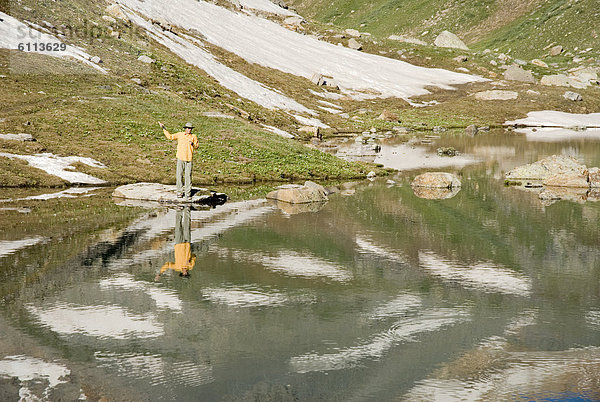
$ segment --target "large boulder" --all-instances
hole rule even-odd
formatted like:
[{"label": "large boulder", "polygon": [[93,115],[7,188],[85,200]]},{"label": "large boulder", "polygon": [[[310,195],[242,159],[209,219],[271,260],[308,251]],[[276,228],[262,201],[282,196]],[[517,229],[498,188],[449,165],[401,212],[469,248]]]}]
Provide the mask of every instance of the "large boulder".
[{"label": "large boulder", "polygon": [[544,180],[554,176],[565,174],[583,174],[587,166],[580,164],[574,157],[559,155],[553,155],[539,161],[529,164],[517,167],[505,174],[507,180]]},{"label": "large boulder", "polygon": [[570,86],[570,82],[568,77],[564,74],[557,74],[553,75],[547,75],[542,77],[540,82],[542,85],[551,86],[563,86],[567,87]]},{"label": "large boulder", "polygon": [[295,185],[287,185],[279,187],[278,189],[267,194],[266,198],[269,199],[295,204],[301,204],[328,201],[327,190],[322,186],[308,180],[303,186]]},{"label": "large boulder", "polygon": [[459,37],[452,33],[448,31],[444,31],[438,35],[434,41],[434,45],[438,47],[450,48],[454,48],[466,50],[470,50],[465,44]]},{"label": "large boulder", "polygon": [[518,66],[512,66],[508,67],[504,73],[504,79],[507,80],[517,81],[521,82],[536,83],[536,79],[533,76],[532,72],[524,69]]},{"label": "large boulder", "polygon": [[350,38],[348,42],[348,47],[351,49],[357,50],[361,50],[362,48],[362,44],[355,39],[354,38]]},{"label": "large boulder", "polygon": [[172,185],[166,185],[158,183],[137,183],[117,187],[112,194],[114,198],[121,198],[130,200],[149,201],[164,203],[191,203],[207,205],[220,205],[227,201],[227,195],[208,190],[208,189],[194,187],[192,190],[192,201],[187,201],[183,198],[177,198],[176,191],[176,186]]},{"label": "large boulder", "polygon": [[432,188],[442,188],[449,189],[461,187],[461,183],[459,179],[456,175],[450,173],[442,172],[428,172],[416,176],[411,184],[413,188],[417,187]]}]

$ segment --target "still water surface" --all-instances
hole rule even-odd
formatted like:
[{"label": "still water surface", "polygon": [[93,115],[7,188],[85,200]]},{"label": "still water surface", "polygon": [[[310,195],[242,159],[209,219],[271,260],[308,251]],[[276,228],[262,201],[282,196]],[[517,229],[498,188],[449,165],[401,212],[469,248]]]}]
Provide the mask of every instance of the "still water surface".
[{"label": "still water surface", "polygon": [[[417,197],[409,185],[416,172],[400,173],[392,179],[344,186],[345,191],[310,211],[280,208],[263,200],[229,203],[211,210],[159,209],[127,223],[111,224],[111,216],[104,217],[109,227],[87,243],[70,236],[46,236],[43,229],[19,237],[14,230],[0,237],[0,271],[3,281],[0,310],[0,384],[2,399],[49,399],[106,398],[120,400],[375,400],[600,398],[600,261],[599,234],[600,202],[561,202],[543,206],[535,192],[503,186],[503,171],[560,152],[577,156],[589,166],[600,166],[600,141],[582,137],[572,141],[538,140],[498,131],[473,138],[458,135],[408,146],[415,158],[433,159],[436,146],[452,146],[464,153],[456,166],[437,167],[460,174],[464,187],[450,199],[430,200]],[[400,165],[407,144],[386,144],[377,160]]]}]

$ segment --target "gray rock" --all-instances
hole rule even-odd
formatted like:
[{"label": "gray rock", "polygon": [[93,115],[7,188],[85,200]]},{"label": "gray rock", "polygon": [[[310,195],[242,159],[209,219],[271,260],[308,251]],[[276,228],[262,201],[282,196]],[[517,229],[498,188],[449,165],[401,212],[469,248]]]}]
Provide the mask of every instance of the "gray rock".
[{"label": "gray rock", "polygon": [[117,21],[116,20],[114,17],[106,15],[105,15],[101,17],[102,19],[103,20],[111,24],[116,24]]},{"label": "gray rock", "polygon": [[304,19],[302,17],[296,16],[291,16],[286,18],[285,18],[283,22],[285,26],[286,25],[295,27],[299,27],[304,23]]},{"label": "gray rock", "polygon": [[514,91],[498,90],[490,90],[486,91],[479,92],[475,94],[475,98],[479,100],[512,100],[518,98],[518,93]]},{"label": "gray rock", "polygon": [[149,64],[155,63],[155,60],[150,57],[146,55],[143,55],[137,58],[138,61]]},{"label": "gray rock", "polygon": [[461,55],[454,58],[453,59],[454,61],[461,62],[467,62],[468,60],[468,56],[465,55]]},{"label": "gray rock", "polygon": [[438,47],[450,48],[454,48],[466,50],[470,50],[459,37],[452,33],[448,31],[444,31],[438,35],[434,41],[434,45]]},{"label": "gray rock", "polygon": [[311,78],[311,83],[312,81],[315,85],[322,86],[330,87],[335,89],[339,89],[339,87],[337,83],[334,78],[325,76],[321,74],[317,73],[315,73]]},{"label": "gray rock", "polygon": [[[176,186],[172,185],[167,185],[156,183],[136,183],[118,187],[112,194],[114,198],[122,198],[132,200],[150,201],[162,203],[185,203],[184,198],[177,198],[176,193]],[[213,192],[207,189],[194,187],[192,190],[192,199],[191,203],[200,204],[222,204],[228,199],[225,194]]]},{"label": "gray rock", "polygon": [[266,198],[269,199],[285,202],[292,204],[302,204],[328,201],[327,192],[324,187],[313,182],[307,181],[304,186],[291,186],[281,187],[278,189],[267,194]]},{"label": "gray rock", "polygon": [[353,38],[352,38],[348,40],[348,47],[355,50],[361,50],[362,48],[362,44],[355,39]]},{"label": "gray rock", "polygon": [[570,86],[569,79],[565,74],[557,74],[555,75],[549,75],[543,76],[540,82],[542,85],[551,86],[563,86],[567,87]]},{"label": "gray rock", "polygon": [[533,76],[531,71],[525,70],[518,66],[509,66],[503,75],[505,80],[517,81],[524,82],[532,83],[536,83],[536,79]]},{"label": "gray rock", "polygon": [[509,180],[537,180],[541,181],[549,178],[550,177],[565,174],[581,174],[586,170],[586,166],[581,164],[574,157],[559,155],[553,155],[539,161],[529,164],[517,167],[506,173],[505,177]]},{"label": "gray rock", "polygon": [[416,176],[411,185],[413,187],[436,188],[444,188],[449,189],[454,188],[461,187],[461,183],[459,179],[456,175],[450,173],[442,172],[428,172]]},{"label": "gray rock", "polygon": [[95,56],[91,58],[90,61],[96,64],[97,64],[103,63],[102,59],[99,56]]},{"label": "gray rock", "polygon": [[531,63],[537,66],[545,68],[548,68],[548,65],[543,61],[539,59],[534,59],[530,61],[532,62]]},{"label": "gray rock", "polygon": [[345,29],[345,34],[349,35],[349,36],[357,38],[361,36],[360,32],[358,30],[354,29]]},{"label": "gray rock", "polygon": [[142,80],[139,78],[131,78],[131,81],[139,85],[142,85]]},{"label": "gray rock", "polygon": [[370,171],[367,175],[367,178],[370,179],[374,179],[376,177],[376,173],[374,171]]},{"label": "gray rock", "polygon": [[575,101],[581,101],[583,100],[582,96],[578,93],[570,91],[566,91],[563,95],[564,98],[568,100]]},{"label": "gray rock", "polygon": [[0,134],[0,140],[20,141],[21,142],[35,141],[32,135],[30,134],[21,133],[19,134]]},{"label": "gray rock", "polygon": [[562,53],[563,51],[563,47],[559,45],[552,47],[549,52],[550,56],[556,56]]},{"label": "gray rock", "polygon": [[474,125],[470,125],[465,129],[465,133],[470,136],[473,136],[477,134],[478,130],[477,126],[473,124]]}]

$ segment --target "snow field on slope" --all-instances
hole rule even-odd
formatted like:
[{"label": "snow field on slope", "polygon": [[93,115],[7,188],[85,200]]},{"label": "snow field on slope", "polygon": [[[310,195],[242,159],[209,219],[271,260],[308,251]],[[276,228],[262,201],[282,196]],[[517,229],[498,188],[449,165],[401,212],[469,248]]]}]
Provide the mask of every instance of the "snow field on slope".
[{"label": "snow field on slope", "polygon": [[[209,43],[218,46],[243,58],[248,62],[310,79],[315,73],[320,73],[334,78],[344,92],[356,99],[366,99],[376,97],[396,97],[406,99],[415,96],[429,94],[425,86],[433,86],[445,89],[453,89],[452,85],[485,80],[481,77],[444,70],[420,67],[401,61],[337,46],[305,35],[290,31],[275,23],[255,16],[237,13],[203,1],[191,0],[174,0],[167,3],[158,1],[122,0],[121,3],[149,18],[162,18],[172,25],[195,30],[201,33]],[[371,93],[359,93],[367,90]],[[379,95],[373,94],[375,90]]]}]

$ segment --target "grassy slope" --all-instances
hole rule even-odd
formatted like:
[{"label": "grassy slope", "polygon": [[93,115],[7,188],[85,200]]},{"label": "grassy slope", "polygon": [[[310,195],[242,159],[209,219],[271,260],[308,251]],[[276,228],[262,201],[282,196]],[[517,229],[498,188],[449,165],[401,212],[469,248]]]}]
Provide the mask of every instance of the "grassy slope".
[{"label": "grassy slope", "polygon": [[[79,167],[83,170],[113,183],[146,180],[171,183],[174,175],[174,144],[166,140],[157,124],[160,119],[173,131],[190,119],[195,122],[201,143],[194,167],[195,183],[202,184],[221,182],[246,182],[276,180],[351,178],[362,177],[374,167],[361,164],[348,163],[290,140],[259,130],[258,126],[238,118],[234,120],[202,117],[202,112],[213,110],[231,113],[229,104],[248,112],[252,122],[290,126],[292,119],[281,111],[269,111],[226,90],[200,70],[184,63],[162,47],[149,42],[142,32],[120,24],[116,28],[123,34],[120,40],[109,37],[108,24],[101,19],[104,5],[84,0],[59,2],[31,2],[32,14],[14,6],[9,12],[18,18],[36,21],[43,19],[57,26],[64,24],[72,28],[68,41],[83,46],[90,55],[100,55],[110,74],[102,75],[69,61],[44,56],[5,51],[0,51],[0,79],[4,90],[0,102],[0,132],[29,132],[37,138],[36,143],[22,144],[0,140],[0,151],[12,153],[51,152],[62,156],[77,155],[92,157],[108,165],[108,170]],[[0,186],[52,186],[64,184],[61,180],[27,166],[23,162],[0,158]],[[150,67],[136,60],[141,53],[152,56],[158,61]],[[142,79],[142,87],[130,81],[133,77]],[[98,24],[93,36],[91,20]]]},{"label": "grassy slope", "polygon": [[351,27],[384,38],[392,34],[410,34],[419,36],[425,32],[424,39],[432,42],[436,35],[443,30],[449,30],[464,38],[467,43],[475,49],[498,48],[505,51],[510,49],[515,57],[541,57],[546,53],[544,48],[551,43],[562,44],[566,49],[600,47],[599,30],[596,23],[600,18],[600,11],[596,0],[475,0],[471,1],[415,0],[376,0],[368,2],[357,0],[293,0],[289,2],[301,13],[324,23],[329,23],[346,28]]}]

